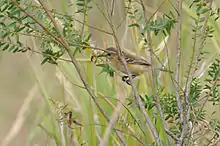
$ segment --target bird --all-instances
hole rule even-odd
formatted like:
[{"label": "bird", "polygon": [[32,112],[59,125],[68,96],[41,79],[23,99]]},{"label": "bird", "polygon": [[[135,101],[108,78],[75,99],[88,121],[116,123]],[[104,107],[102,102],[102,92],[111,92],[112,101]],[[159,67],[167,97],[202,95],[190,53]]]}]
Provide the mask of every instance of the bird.
[{"label": "bird", "polygon": [[[123,50],[122,53],[127,64],[127,66],[131,74],[132,78],[139,76],[144,73],[150,71],[152,65],[143,57],[141,56],[137,56],[135,53]],[[122,73],[127,74],[127,72],[119,54],[118,53],[118,49],[114,47],[108,47],[105,52],[98,56],[99,57],[106,57],[109,61],[111,66],[112,66],[117,70]],[[130,85],[130,81],[128,75],[126,75],[122,77],[122,80],[126,82],[126,83]],[[161,68],[154,68],[157,70],[170,72],[172,72]]]}]

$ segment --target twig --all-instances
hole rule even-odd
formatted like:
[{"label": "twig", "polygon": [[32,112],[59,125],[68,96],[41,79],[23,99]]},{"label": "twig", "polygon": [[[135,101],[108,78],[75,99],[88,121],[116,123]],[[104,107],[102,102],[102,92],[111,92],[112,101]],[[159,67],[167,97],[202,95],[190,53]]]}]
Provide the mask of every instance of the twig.
[{"label": "twig", "polygon": [[[116,124],[116,122],[120,114],[120,110],[121,111],[123,106],[122,106],[119,102],[117,106],[114,110],[114,112],[113,112],[108,125],[104,133],[103,137],[100,142],[100,146],[104,146],[108,145],[109,135],[110,137],[111,131],[115,126]],[[123,98],[122,103],[125,102],[125,98]]]},{"label": "twig", "polygon": [[[138,137],[133,134],[125,133],[125,131],[115,128],[111,128],[114,130],[122,133],[130,136],[136,139],[140,144],[145,145]],[[98,126],[103,126],[103,127],[108,125],[98,124],[93,123],[95,124],[91,124],[89,125]]]},{"label": "twig", "polygon": [[131,1],[129,1],[127,9],[125,13],[125,15],[123,19],[122,18],[121,22],[119,22],[118,26],[116,28],[117,31],[118,29],[126,19],[129,9],[130,5],[131,5]]},{"label": "twig", "polygon": [[[178,0],[178,10],[177,8],[178,14],[178,19],[177,36],[178,40],[177,41],[177,50],[176,67],[176,75],[175,79],[176,79],[178,85],[180,85],[179,76],[180,78],[180,71],[181,63],[180,65],[181,59],[181,50],[182,30],[182,0]],[[184,111],[180,97],[181,94],[179,86],[175,86],[176,88],[176,97],[178,109],[180,116],[180,120],[182,127],[181,135],[179,141],[177,141],[178,146],[179,145],[183,145],[184,141],[184,139],[185,133],[187,129],[185,127],[184,115]]]},{"label": "twig", "polygon": [[[69,48],[69,44],[68,43],[64,38],[61,33],[56,22],[49,11],[46,8],[46,7],[42,1],[43,0],[38,0],[52,22],[61,40],[64,45],[64,47],[66,51],[70,57],[72,61],[72,63],[75,67],[84,85],[87,90],[87,91],[92,98],[94,102],[102,114],[106,119],[108,122],[109,120],[109,118],[106,113],[101,107],[98,102],[95,95],[92,91],[92,90],[89,85],[86,79],[85,78],[84,72],[83,71],[80,67],[78,63],[74,57],[73,54],[72,50]],[[122,138],[119,133],[116,132],[116,134],[122,143],[124,144],[124,142]]]},{"label": "twig", "polygon": [[132,113],[127,106],[122,103],[119,99],[110,97],[106,97],[103,95],[99,92],[97,93],[100,94],[100,95],[105,97],[101,98],[104,100],[106,100],[106,98],[107,98],[113,99],[119,102],[127,111],[131,116],[136,124],[137,124],[140,129],[145,136],[146,136],[145,132],[144,131],[141,127],[141,126],[138,121]]},{"label": "twig", "polygon": [[[159,10],[163,5],[164,4],[166,0],[163,0],[158,7],[155,12],[151,15],[149,19],[144,18],[146,19],[145,22],[146,20],[146,24],[145,25],[149,24],[151,20]],[[143,4],[143,0],[141,0],[141,1],[140,5],[142,6],[143,9],[143,5],[145,7]],[[147,15],[146,14],[146,10],[144,7],[144,12],[145,10],[144,15]],[[145,17],[146,17],[147,16],[145,16]]]},{"label": "twig", "polygon": [[131,74],[129,70],[126,62],[123,55],[122,50],[120,47],[115,31],[114,27],[111,21],[105,16],[104,12],[100,9],[98,5],[96,4],[97,7],[102,14],[103,16],[106,20],[112,30],[112,32],[116,46],[118,49],[118,54],[119,58],[122,62],[122,63],[125,68],[127,74],[129,78],[129,79],[131,82],[132,89],[135,95],[135,97],[137,101],[139,108],[140,106],[141,111],[144,115],[146,121],[155,139],[156,143],[160,146],[162,145],[162,143],[158,133],[151,120],[142,102],[137,90],[136,86],[134,84]]},{"label": "twig", "polygon": [[111,14],[110,12],[111,18],[114,14],[115,2],[115,0],[112,0],[111,9]]},{"label": "twig", "polygon": [[54,25],[54,26],[56,29],[62,42],[60,43],[63,44],[66,50],[72,61],[72,62],[76,69],[82,81],[85,86],[85,87],[90,95],[93,99],[97,106],[105,117],[108,119],[107,114],[105,112],[100,106],[95,97],[95,96],[89,86],[85,78],[84,79],[84,74],[77,62],[75,58],[73,57],[71,49],[70,50],[68,44],[61,34],[61,32],[59,30],[58,26],[56,22],[53,18],[50,13],[45,7],[45,6],[42,2],[41,0],[38,0],[44,9],[48,16],[51,20]]},{"label": "twig", "polygon": [[[207,13],[206,17],[205,18],[203,28],[202,26],[201,42],[199,47],[198,50],[195,60],[195,64],[194,69],[189,77],[188,82],[186,85],[185,90],[185,98],[187,102],[189,102],[190,90],[191,85],[193,80],[199,60],[200,54],[201,49],[204,47],[205,39],[205,32],[208,24],[209,16],[210,18],[210,13]],[[188,105],[187,110],[187,124],[188,122],[190,117],[190,105]],[[190,136],[191,138],[192,130],[194,128],[191,128],[189,135],[189,140],[188,138],[187,144],[189,144]],[[211,9],[213,1],[214,0],[211,0],[209,5],[209,9]],[[193,127],[195,125],[196,121],[195,119],[192,126]],[[188,124],[186,125],[188,128]]]},{"label": "twig", "polygon": [[[41,56],[52,57],[59,60],[67,62],[72,62],[70,59],[62,58],[48,54],[43,53],[39,51],[32,49],[28,46],[24,46],[24,48],[28,49],[26,50],[37,54],[43,55]],[[91,62],[91,60],[86,58],[77,58],[75,59],[79,62]],[[2,40],[0,38],[0,42],[10,44],[8,45],[12,45],[12,43],[10,42],[6,42],[8,41]],[[21,47],[19,45],[13,44],[13,46]]]},{"label": "twig", "polygon": [[6,15],[3,14],[5,13],[0,13],[2,14],[9,19],[13,21],[16,21],[17,24],[24,26],[27,28],[31,29],[41,34],[45,35],[47,34],[42,34],[44,33],[37,30],[29,25],[24,24],[20,21],[16,20],[18,19],[13,19],[9,17]]},{"label": "twig", "polygon": [[[85,24],[87,26],[88,26],[88,27],[93,29],[104,33],[110,35],[112,35],[112,33],[106,31],[95,27],[87,24]],[[79,20],[78,20],[73,17],[71,18],[75,21],[76,21],[81,24],[84,24],[84,23]]]},{"label": "twig", "polygon": [[[88,27],[101,32],[109,35],[112,35],[112,33],[106,31],[95,27],[88,24],[86,24],[83,22],[73,17],[75,16],[72,15],[64,14],[57,12],[56,12],[52,10],[48,10],[50,9],[46,8],[49,12],[63,16],[67,16],[70,17],[75,21],[83,25],[88,26]],[[29,5],[25,4],[28,6],[34,7],[40,9],[44,9],[38,6]]]},{"label": "twig", "polygon": [[[156,79],[153,64],[154,64],[153,59],[153,55],[157,56],[156,55],[156,53],[155,55],[152,49],[152,41],[150,31],[150,27],[148,27],[147,31],[147,35],[148,45],[150,53],[150,58],[152,66],[151,70],[151,74],[153,82],[153,88],[156,100],[158,110],[162,121],[165,132],[175,140],[177,141],[178,140],[177,136],[176,136],[168,129],[164,116],[161,105],[158,95],[158,90],[156,86]],[[141,0],[140,3],[142,7],[144,15],[145,21],[145,25],[149,25],[148,24],[152,18],[152,16],[148,19],[147,19],[145,6],[144,5],[143,0]],[[164,1],[163,1],[160,6],[161,7],[163,5]],[[158,7],[157,11],[160,9]],[[156,12],[154,13],[155,15],[156,13]]]},{"label": "twig", "polygon": [[[45,10],[48,16],[51,20],[55,27],[56,28],[59,30],[57,30],[59,34],[59,35],[61,38],[59,39],[50,32],[49,32],[47,28],[46,28],[37,20],[30,14],[18,4],[16,0],[12,0],[12,1],[16,6],[18,8],[21,10],[29,17],[40,26],[41,26],[41,28],[45,30],[45,32],[49,34],[50,35],[61,44],[63,45],[71,59],[73,64],[75,67],[85,87],[89,94],[92,98],[94,102],[102,114],[106,119],[108,122],[109,120],[109,119],[107,115],[103,109],[101,107],[96,99],[95,95],[94,94],[89,86],[87,81],[84,77],[84,74],[77,62],[75,58],[73,57],[71,49],[70,50],[67,42],[66,42],[62,36],[55,21],[47,10],[46,8]],[[43,3],[41,3],[43,7],[44,7]],[[41,2],[40,0],[38,1]]]},{"label": "twig", "polygon": [[[172,82],[175,87],[175,85],[178,86],[182,93],[183,91],[184,93],[184,89],[179,85],[181,84],[177,84],[177,82],[173,76],[172,74],[169,74]],[[171,70],[169,58],[169,54],[168,47],[166,42],[164,42],[165,44],[165,50],[166,56],[168,59],[168,70]],[[156,56],[155,54],[156,58],[158,58],[157,56]],[[156,59],[158,60],[160,59]],[[161,62],[160,64],[162,64]],[[153,53],[154,53],[154,52],[153,51]]]},{"label": "twig", "polygon": [[209,93],[204,97],[202,97],[206,99],[205,100],[202,105],[197,114],[195,117],[194,122],[193,120],[191,131],[190,129],[189,137],[187,142],[188,144],[192,134],[192,131],[197,121],[199,116],[204,108],[210,96],[213,88],[215,88],[218,84],[217,85],[218,81],[217,79],[212,85],[213,85],[212,88],[212,89],[210,89]]}]

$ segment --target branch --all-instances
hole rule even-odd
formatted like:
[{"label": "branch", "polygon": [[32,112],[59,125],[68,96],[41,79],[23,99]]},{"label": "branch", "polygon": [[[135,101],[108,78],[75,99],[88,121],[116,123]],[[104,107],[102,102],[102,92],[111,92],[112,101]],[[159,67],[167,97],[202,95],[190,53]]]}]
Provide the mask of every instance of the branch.
[{"label": "branch", "polygon": [[[182,0],[178,0],[178,21],[177,36],[178,40],[177,41],[177,51],[176,68],[176,76],[175,78],[177,82],[177,85],[180,85],[179,76],[180,78],[180,71],[181,63],[180,65],[181,59],[181,53],[182,35],[181,37],[182,33]],[[179,86],[175,86],[176,88],[176,97],[178,108],[178,109],[180,116],[180,120],[182,127],[181,135],[179,141],[178,140],[178,145],[183,145],[184,140],[185,132],[187,129],[185,129],[184,115],[184,111],[181,101],[180,96],[181,94]]]},{"label": "branch", "polygon": [[151,131],[154,136],[155,140],[156,141],[158,145],[162,145],[162,143],[158,133],[151,120],[143,104],[143,102],[142,102],[137,90],[136,85],[135,87],[134,82],[132,78],[131,74],[129,70],[126,62],[124,58],[124,56],[122,52],[122,48],[121,50],[115,31],[115,29],[111,21],[105,16],[104,12],[100,9],[98,5],[96,4],[97,7],[102,14],[103,16],[106,20],[112,30],[112,32],[116,46],[118,49],[118,55],[120,60],[122,61],[123,67],[125,67],[125,69],[131,83],[132,89],[135,95],[135,97],[139,107],[140,107],[141,111],[144,115],[146,121]]},{"label": "branch", "polygon": [[[200,54],[200,52],[204,46],[205,40],[205,32],[208,25],[208,21],[210,16],[210,13],[207,13],[206,18],[205,16],[204,24],[201,31],[202,31],[201,38],[201,42],[199,47],[198,50],[195,60],[195,64],[194,69],[191,74],[188,78],[188,83],[186,83],[185,92],[185,99],[187,102],[189,104],[188,101],[189,103],[190,90],[191,92],[190,88],[193,80],[194,74],[195,76],[196,69],[198,65]],[[189,106],[188,104],[187,111],[187,124],[188,122],[190,117],[190,104]],[[191,138],[192,130],[193,128],[190,131],[189,136],[189,140],[188,138],[187,144],[189,144],[190,136]],[[213,8],[212,7],[213,0],[211,0],[209,5],[209,9]],[[196,122],[196,120],[193,121],[193,122],[192,128],[194,126]],[[186,125],[188,128],[188,124]]]},{"label": "branch", "polygon": [[[155,56],[157,55],[153,52],[152,47],[153,47],[152,45],[152,41],[150,31],[150,27],[148,27],[147,31],[147,35],[148,45],[150,53],[151,67],[151,74],[153,82],[153,88],[156,100],[157,107],[162,121],[165,132],[175,140],[177,141],[178,139],[176,135],[175,135],[168,129],[164,116],[161,105],[158,95],[158,90],[156,86],[156,80],[154,68],[153,55]],[[150,23],[150,19],[151,19],[154,17],[152,16],[148,19],[147,20],[146,11],[143,0],[141,0],[140,3],[142,7],[144,15],[145,21],[145,25],[148,25]],[[157,10],[157,12],[162,5],[163,5],[164,1],[160,4],[160,6]],[[156,13],[155,11],[154,16]]]},{"label": "branch", "polygon": [[[106,113],[101,107],[98,102],[95,95],[92,91],[92,90],[89,85],[87,80],[83,77],[85,77],[83,70],[80,67],[73,55],[73,53],[71,49],[70,50],[68,42],[64,39],[64,38],[58,27],[58,25],[54,19],[51,14],[46,8],[46,7],[42,1],[43,0],[38,0],[41,5],[47,14],[48,16],[51,20],[61,40],[64,45],[64,47],[66,51],[70,57],[72,61],[72,63],[75,67],[84,85],[87,90],[87,91],[92,98],[94,102],[102,114],[106,119],[109,123],[109,119]],[[124,142],[122,138],[118,132],[116,132],[117,135],[121,142],[124,144]]]},{"label": "branch", "polygon": [[[107,115],[103,109],[101,107],[96,99],[95,95],[94,94],[89,86],[87,81],[84,77],[84,74],[77,62],[75,58],[74,58],[72,54],[73,54],[67,43],[62,36],[59,30],[57,30],[61,38],[60,39],[52,34],[47,28],[46,28],[30,14],[18,4],[16,0],[12,0],[12,1],[16,6],[18,8],[22,11],[42,28],[46,33],[50,35],[61,44],[63,45],[63,46],[66,50],[71,59],[72,63],[75,67],[85,87],[89,94],[92,98],[94,102],[100,111],[106,119],[108,122],[109,120],[109,119]],[[59,28],[58,27],[55,21],[47,10],[46,8],[45,10],[48,16],[51,20],[55,27],[55,28]],[[45,6],[41,3],[43,7]],[[41,2],[40,0],[38,1]]]},{"label": "branch", "polygon": [[[70,17],[75,21],[83,25],[88,26],[88,27],[101,32],[109,35],[112,35],[112,33],[106,31],[95,27],[85,23],[73,17],[75,16],[72,15],[64,14],[57,12],[53,11],[53,9],[51,10],[47,8],[44,8],[47,9],[49,12],[60,15],[65,17],[66,16]],[[35,7],[33,8],[44,9],[42,8],[39,6],[28,5],[26,4],[28,6]]]}]

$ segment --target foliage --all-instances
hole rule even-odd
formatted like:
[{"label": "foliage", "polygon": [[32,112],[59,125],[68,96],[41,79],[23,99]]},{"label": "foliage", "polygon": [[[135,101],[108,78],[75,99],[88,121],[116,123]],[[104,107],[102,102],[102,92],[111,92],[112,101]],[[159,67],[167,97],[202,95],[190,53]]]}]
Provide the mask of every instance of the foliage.
[{"label": "foliage", "polygon": [[209,68],[208,74],[208,78],[206,78],[206,84],[204,88],[205,89],[207,89],[206,94],[206,96],[210,96],[209,101],[210,101],[214,104],[212,105],[220,104],[220,87],[219,83],[220,79],[220,61],[217,57],[215,60]]},{"label": "foliage", "polygon": [[[84,73],[75,72],[79,74],[77,75],[70,71],[70,74],[81,77],[73,80],[73,85],[81,88],[74,90],[77,98],[71,99],[74,104],[68,106],[62,102],[51,99],[52,107],[48,117],[44,116],[43,120],[40,124],[40,128],[58,145],[61,145],[62,141],[73,139],[82,145],[87,143],[93,145],[97,144],[108,129],[110,127],[113,132],[110,135],[110,144],[115,145],[122,142],[118,133],[123,136],[123,140],[132,145],[144,144],[153,145],[157,145],[157,139],[150,134],[149,129],[139,107],[133,104],[133,94],[127,86],[123,86],[123,90],[119,88],[113,91],[108,90],[120,86],[110,85],[106,82],[106,78],[96,77],[95,69],[90,66],[97,48],[91,46],[92,33],[86,31],[89,27],[87,18],[89,13],[96,3],[91,0],[76,0],[76,10],[73,15],[69,15],[61,13],[56,10],[45,9],[42,5],[38,5],[20,0],[14,1],[2,0],[0,3],[0,47],[2,51],[7,51],[15,53],[23,53],[28,52],[37,53],[42,56],[42,60],[41,64],[49,63],[55,65],[59,64],[58,60],[65,60],[62,58],[68,56],[70,59],[80,57],[84,57],[89,60],[92,55],[91,62],[77,62],[86,74],[86,79]],[[183,79],[181,84],[177,85],[173,75],[171,73],[169,81],[174,86],[172,90],[166,84],[160,84],[155,71],[155,92],[152,87],[146,87],[145,84],[141,84],[138,89],[138,93],[147,112],[152,123],[165,145],[180,142],[171,136],[172,134],[181,139],[182,131],[187,130],[183,136],[184,142],[187,146],[186,138],[192,140],[195,135],[192,131],[195,131],[196,124],[207,121],[209,127],[214,133],[212,140],[218,141],[220,130],[220,121],[216,119],[207,119],[208,115],[207,109],[204,108],[207,103],[212,103],[213,107],[220,104],[220,61],[218,57],[212,62],[207,72],[205,79],[194,75],[200,65],[205,59],[209,53],[205,46],[209,39],[214,37],[215,29],[209,22],[210,18],[217,22],[220,14],[220,8],[210,8],[207,1],[194,0],[189,7],[191,9],[196,12],[196,15],[191,17],[194,21],[193,30],[193,42],[191,59],[188,71],[183,73],[188,75]],[[151,43],[145,34],[149,31],[157,38],[171,35],[180,15],[174,7],[175,13],[170,9],[168,13],[164,13],[158,18],[153,20],[153,15],[147,20],[143,7],[143,3],[128,0],[126,16],[132,22],[127,27],[133,30],[138,30],[138,34],[147,46]],[[111,77],[113,77],[116,70],[107,63],[103,61],[99,64],[95,61],[96,65],[102,69],[98,74],[105,73]],[[29,44],[23,41],[21,36],[35,38],[40,49],[36,50]],[[117,111],[118,105],[122,105],[125,110],[121,112],[112,127],[110,117],[116,115]],[[127,103],[127,97],[117,97],[117,102],[113,101],[114,97],[108,97],[107,94],[117,96],[121,95],[125,96],[132,97],[132,102]],[[76,27],[75,23],[80,21],[76,20],[76,15],[84,18],[79,29]],[[176,93],[177,86],[180,86],[180,103],[178,103]],[[91,96],[95,102],[102,103],[98,108],[94,106],[89,97]],[[182,124],[180,109],[178,104],[181,104],[182,106],[184,120]],[[78,101],[81,109],[80,114],[74,106]],[[68,49],[60,37],[59,30],[68,45]],[[74,83],[78,83],[80,78],[86,86],[80,86]],[[59,29],[53,25],[52,18],[57,22]],[[100,108],[104,110],[105,115],[100,115]],[[187,112],[190,111],[189,116],[189,123],[187,120]],[[75,116],[79,114],[80,120],[76,120]],[[184,129],[184,122],[186,123],[186,129]],[[76,71],[80,70],[75,65]],[[73,89],[68,88],[68,93]],[[47,14],[51,14],[52,20]],[[189,90],[186,88],[189,82]],[[77,126],[72,129],[72,125]],[[122,98],[126,100],[121,102]],[[192,138],[187,136],[191,134]],[[51,107],[50,103],[47,107]],[[69,54],[69,49],[72,54]],[[149,80],[154,80],[150,77]],[[186,96],[189,92],[189,97]],[[89,80],[87,85],[87,78]]]}]

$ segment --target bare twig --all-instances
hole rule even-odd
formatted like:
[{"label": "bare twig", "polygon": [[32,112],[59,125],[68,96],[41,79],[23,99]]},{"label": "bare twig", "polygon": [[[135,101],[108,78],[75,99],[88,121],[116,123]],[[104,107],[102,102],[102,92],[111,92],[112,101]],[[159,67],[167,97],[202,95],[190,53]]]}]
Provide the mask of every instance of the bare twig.
[{"label": "bare twig", "polygon": [[176,97],[178,109],[180,116],[180,120],[182,127],[182,129],[180,139],[177,144],[179,145],[183,145],[186,128],[185,130],[184,114],[184,111],[180,97],[181,94],[179,86],[177,86],[180,85],[179,76],[180,78],[180,71],[181,63],[180,65],[181,59],[181,46],[182,42],[181,44],[182,36],[181,37],[182,33],[182,0],[178,0],[178,19],[177,36],[178,40],[177,41],[177,50],[176,67],[176,76],[175,78],[177,82],[176,89]]},{"label": "bare twig", "polygon": [[[43,56],[50,57],[52,57],[59,60],[66,62],[72,62],[70,59],[62,58],[48,54],[46,54],[42,52],[32,49],[28,46],[24,46],[25,49],[28,49],[26,50],[34,53],[39,54]],[[77,58],[75,59],[79,62],[91,62],[91,60],[86,58]],[[10,42],[0,39],[0,42],[15,46],[20,47],[19,45],[13,44]]]},{"label": "bare twig", "polygon": [[48,16],[51,20],[54,25],[54,26],[56,29],[62,42],[60,43],[63,44],[66,50],[72,61],[72,62],[76,69],[82,81],[88,92],[93,99],[95,103],[106,119],[108,119],[108,117],[104,110],[101,108],[98,102],[95,97],[95,96],[89,86],[88,83],[84,77],[84,74],[82,70],[81,70],[79,65],[74,57],[73,57],[71,49],[69,49],[68,43],[66,41],[63,37],[56,22],[53,18],[50,13],[45,7],[46,7],[42,1],[40,0],[38,0],[44,9]]},{"label": "bare twig", "polygon": [[[59,29],[58,25],[54,19],[51,14],[46,8],[46,7],[42,1],[43,0],[38,0],[41,5],[47,14],[48,16],[51,20],[58,33],[59,36],[63,44],[66,51],[70,57],[72,61],[72,62],[76,69],[84,85],[87,90],[87,91],[92,98],[94,102],[102,114],[106,119],[108,122],[109,120],[109,119],[106,113],[101,107],[98,102],[95,95],[92,91],[92,90],[89,85],[86,79],[85,80],[85,75],[83,74],[85,74],[74,57],[73,54],[72,50],[69,48],[69,44],[68,43],[64,38],[62,35],[62,34]],[[120,134],[116,132],[117,135],[121,142],[125,145],[125,143],[123,139]]]},{"label": "bare twig", "polygon": [[[136,135],[128,133],[125,133],[125,131],[115,128],[111,128],[114,130],[122,133],[126,135],[128,135],[136,139],[140,144],[145,145]],[[108,125],[99,124],[93,123],[95,124],[91,124],[89,125],[97,126],[101,126],[105,127]]]},{"label": "bare twig", "polygon": [[[189,124],[187,124],[189,120],[190,116],[190,107],[189,103],[190,89],[196,70],[197,67],[199,62],[200,52],[204,46],[205,42],[205,35],[208,24],[208,21],[210,16],[210,12],[208,13],[207,13],[205,17],[204,24],[201,31],[202,32],[200,42],[201,42],[199,48],[198,46],[198,50],[195,58],[195,64],[194,69],[188,78],[189,78],[187,83],[186,82],[185,93],[185,100],[186,100],[188,104],[187,106],[187,110],[186,125],[187,123],[186,127],[187,129],[188,125]],[[191,138],[192,130],[194,128],[191,128],[189,135],[189,140],[188,138],[187,144],[189,144],[190,136]],[[213,1],[214,0],[210,0],[209,5],[209,9],[211,9]],[[197,120],[194,120],[192,127],[194,126]],[[195,41],[194,43],[196,43]],[[206,103],[205,101],[204,103]]]},{"label": "bare twig", "polygon": [[111,18],[114,14],[115,4],[115,0],[112,0],[111,9],[111,13],[110,11]]},{"label": "bare twig", "polygon": [[[156,55],[153,51],[152,48],[153,47],[152,44],[151,36],[150,31],[150,27],[148,27],[147,31],[147,35],[148,45],[150,53],[150,58],[152,66],[151,70],[151,74],[153,82],[153,89],[155,96],[158,109],[163,125],[165,132],[175,140],[177,141],[178,140],[177,136],[176,136],[168,129],[164,116],[160,102],[158,95],[158,90],[156,86],[156,79],[153,65],[154,63],[153,59],[153,55],[157,56]],[[148,24],[152,18],[152,16],[148,19],[147,19],[145,6],[144,5],[143,0],[140,0],[140,3],[142,7],[144,15],[145,21],[145,25],[149,25]],[[157,10],[157,12],[162,5],[163,5],[164,1],[163,1],[160,6]],[[156,13],[155,11],[154,16]]]},{"label": "bare twig", "polygon": [[[85,87],[89,94],[92,98],[94,102],[102,114],[106,119],[108,122],[109,120],[109,119],[107,115],[103,109],[102,109],[97,100],[96,97],[92,91],[92,90],[88,84],[87,80],[84,77],[84,73],[82,69],[80,67],[76,60],[72,55],[73,53],[69,47],[68,43],[65,40],[61,34],[61,33],[58,28],[57,24],[53,18],[50,13],[46,8],[44,9],[48,16],[51,20],[57,30],[57,31],[59,34],[60,39],[52,34],[49,30],[45,27],[37,20],[30,14],[18,4],[16,0],[12,0],[12,1],[16,6],[18,8],[22,11],[42,28],[45,32],[51,36],[61,44],[66,50],[72,61],[72,62],[76,69]],[[40,1],[43,8],[45,7],[43,3],[39,0],[39,3]]]},{"label": "bare twig", "polygon": [[140,107],[141,111],[144,115],[146,121],[155,139],[156,143],[160,146],[162,145],[162,143],[158,133],[151,120],[143,104],[143,102],[142,102],[137,90],[136,86],[134,84],[131,74],[129,70],[126,62],[124,58],[124,56],[122,52],[122,48],[121,50],[115,31],[115,29],[111,21],[111,19],[110,21],[101,9],[100,9],[98,5],[97,6],[97,7],[102,14],[103,16],[106,20],[112,30],[112,32],[116,46],[118,49],[118,55],[120,59],[122,62],[123,66],[124,66],[130,81],[131,81],[131,85],[136,99],[139,107]]},{"label": "bare twig", "polygon": [[103,96],[103,98],[101,99],[106,100],[108,98],[113,99],[119,102],[127,111],[131,116],[136,124],[137,124],[140,129],[145,136],[146,136],[146,134],[142,128],[138,121],[132,113],[129,108],[125,105],[123,104],[125,103],[120,102],[122,101],[116,98],[110,97],[106,97],[99,92],[97,93],[101,96]]},{"label": "bare twig", "polygon": [[[88,27],[101,32],[109,35],[112,35],[112,33],[106,31],[95,27],[85,23],[86,22],[83,22],[77,19],[72,15],[64,14],[57,12],[53,11],[53,9],[51,10],[47,8],[46,8],[49,12],[60,15],[61,16],[65,16],[63,17],[67,16],[70,17],[75,21],[83,25],[88,26]],[[44,9],[43,8],[39,6],[27,5],[28,6],[40,9]]]},{"label": "bare twig", "polygon": [[[177,84],[177,82],[173,76],[172,74],[169,74],[171,78],[171,80],[174,86],[176,86],[174,85],[178,86],[182,93],[183,91],[184,93],[184,89],[179,85],[181,84]],[[171,70],[170,64],[169,55],[168,47],[166,42],[164,42],[165,44],[165,50],[166,56],[168,59],[168,70]],[[155,55],[155,56],[159,62],[159,60],[158,57]],[[161,62],[160,64],[162,64]],[[154,53],[154,52],[153,51],[153,53]]]},{"label": "bare twig", "polygon": [[[109,135],[110,137],[111,131],[115,126],[116,124],[116,122],[120,114],[120,112],[123,106],[119,103],[118,104],[113,113],[111,117],[108,125],[103,136],[102,140],[100,142],[100,146],[104,146],[108,145]],[[122,101],[123,104],[125,102],[125,98],[123,98]]]}]

